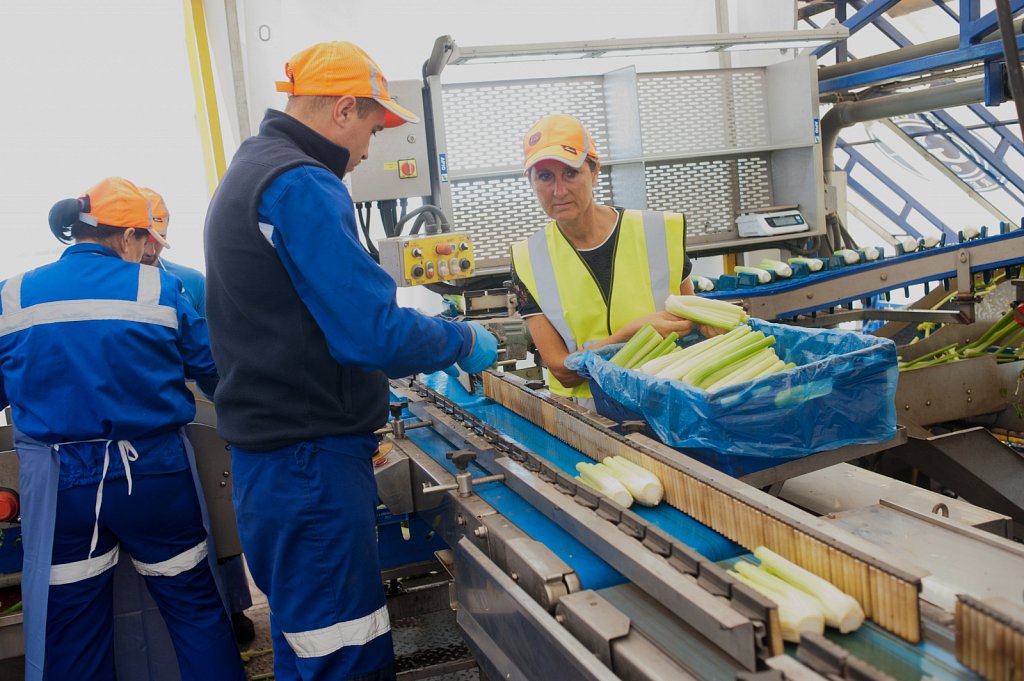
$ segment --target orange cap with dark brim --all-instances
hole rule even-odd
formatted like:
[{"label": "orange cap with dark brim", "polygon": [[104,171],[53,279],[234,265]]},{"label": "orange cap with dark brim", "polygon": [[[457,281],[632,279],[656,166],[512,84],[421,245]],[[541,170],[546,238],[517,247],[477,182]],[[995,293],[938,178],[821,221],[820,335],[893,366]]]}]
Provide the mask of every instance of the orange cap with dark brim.
[{"label": "orange cap with dark brim", "polygon": [[589,133],[577,118],[563,114],[552,114],[542,118],[534,124],[526,134],[523,141],[524,159],[524,170],[528,170],[537,163],[544,160],[555,160],[575,168],[580,168],[588,157],[599,161],[597,150]]},{"label": "orange cap with dark brim", "polygon": [[296,96],[348,96],[371,98],[378,102],[385,110],[384,127],[388,128],[400,126],[405,123],[418,123],[419,119],[415,114],[397,103],[390,95],[387,81],[376,62],[357,46],[349,42],[336,41],[320,43],[298,53],[285,64],[285,72],[288,80],[276,82],[276,90]]},{"label": "orange cap with dark brim", "polygon": [[151,218],[149,202],[135,184],[126,179],[118,177],[108,177],[88,190],[82,198],[83,209],[79,214],[79,220],[89,225],[151,230]]},{"label": "orange cap with dark brim", "polygon": [[149,202],[152,222],[149,231],[152,237],[165,248],[171,248],[167,238],[167,232],[169,225],[169,212],[162,196],[154,190],[143,186],[140,190]]}]

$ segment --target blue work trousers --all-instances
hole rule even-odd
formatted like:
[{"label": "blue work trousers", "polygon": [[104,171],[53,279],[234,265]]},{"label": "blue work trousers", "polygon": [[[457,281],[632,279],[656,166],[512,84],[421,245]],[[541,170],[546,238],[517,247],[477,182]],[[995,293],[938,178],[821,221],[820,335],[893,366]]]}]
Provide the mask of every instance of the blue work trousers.
[{"label": "blue work trousers", "polygon": [[[144,574],[145,582],[165,621],[172,640],[183,681],[207,681],[211,679],[239,681],[246,679],[228,616],[216,588],[208,561],[203,557],[192,567],[173,575],[175,559],[205,543],[206,535],[190,469],[174,473],[134,476],[131,496],[125,479],[107,480],[104,485],[97,546],[93,556],[109,555],[118,545],[137,562],[168,574]],[[115,679],[113,647],[113,571],[112,566],[98,574],[65,584],[51,584],[49,591],[46,634],[46,668],[48,680],[111,681]],[[83,485],[58,492],[53,544],[52,563],[56,568],[88,559],[94,527],[97,485]]]},{"label": "blue work trousers", "polygon": [[385,681],[394,679],[394,655],[377,551],[375,511],[378,498],[371,460],[377,440],[369,434],[321,438],[270,451],[232,450],[233,496],[243,549],[255,584],[267,597],[270,605],[276,681]]}]

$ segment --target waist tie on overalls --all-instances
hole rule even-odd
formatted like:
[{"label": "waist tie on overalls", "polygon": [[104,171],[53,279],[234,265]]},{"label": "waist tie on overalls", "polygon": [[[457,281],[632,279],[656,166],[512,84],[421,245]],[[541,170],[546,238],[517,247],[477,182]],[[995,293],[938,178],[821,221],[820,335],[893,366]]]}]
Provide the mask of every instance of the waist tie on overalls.
[{"label": "waist tie on overalls", "polygon": [[128,494],[131,495],[133,484],[130,463],[137,460],[139,455],[137,451],[129,440],[112,440],[95,439],[90,440],[60,443],[53,445],[54,451],[59,453],[60,447],[64,445],[92,442],[105,442],[104,455],[101,478],[98,485],[95,507],[95,519],[88,558],[92,558],[98,543],[99,518],[102,502],[105,478],[109,468],[111,444],[116,443],[124,467],[127,482]]}]

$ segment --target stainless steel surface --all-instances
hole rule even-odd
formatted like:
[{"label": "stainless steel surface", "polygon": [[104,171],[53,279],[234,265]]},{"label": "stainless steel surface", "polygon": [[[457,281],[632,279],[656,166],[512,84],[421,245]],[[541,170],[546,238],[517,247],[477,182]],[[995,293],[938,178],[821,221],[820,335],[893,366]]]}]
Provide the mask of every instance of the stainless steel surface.
[{"label": "stainless steel surface", "polygon": [[787,655],[783,655],[766,659],[765,663],[768,669],[779,671],[783,674],[786,681],[827,681],[825,677],[810,669],[794,658]]},{"label": "stainless steel surface", "polygon": [[856,459],[903,444],[907,441],[906,429],[898,425],[896,433],[892,438],[879,443],[849,445],[830,450],[818,452],[740,477],[740,480],[755,487],[762,488],[799,476],[811,471]]},{"label": "stainless steel surface", "polygon": [[865,508],[840,513],[827,521],[930,571],[931,575],[922,579],[921,598],[948,611],[952,611],[957,593],[966,593],[979,598],[998,596],[1008,597],[1020,603],[1024,589],[1024,546],[973,528],[963,526],[935,515],[914,512],[890,506],[884,503]]},{"label": "stainless steel surface", "polygon": [[991,511],[959,499],[955,499],[852,465],[843,463],[786,480],[778,497],[818,515],[824,515],[853,510],[877,504],[883,499],[908,509],[928,513],[939,503],[945,504],[952,521],[1008,538],[1013,520],[1009,516]]},{"label": "stainless steel surface", "polygon": [[689,626],[667,607],[630,583],[598,591],[602,597],[631,620],[633,631],[651,641],[673,661],[687,671],[686,677],[705,679],[718,679],[733,678],[742,668],[708,641],[703,631]]},{"label": "stainless steel surface", "polygon": [[[430,173],[431,157],[428,151],[428,138],[426,126],[421,123],[388,128],[375,134],[372,156],[349,174],[353,202],[361,202],[423,197],[430,194]],[[388,89],[391,96],[400,104],[419,116],[422,122],[424,116],[424,107],[422,93],[423,83],[419,80],[389,81]],[[410,176],[404,176],[403,165],[412,162],[416,172]]]},{"label": "stainless steel surface", "polygon": [[0,426],[0,451],[10,451],[14,449],[13,438],[13,426],[6,425],[4,426]]},{"label": "stainless steel surface", "polygon": [[231,467],[231,456],[228,446],[217,434],[214,428],[197,423],[186,425],[186,432],[195,452],[196,466],[206,501],[212,534],[216,548],[218,559],[236,556],[242,553],[232,498]]},{"label": "stainless steel surface", "polygon": [[753,670],[756,666],[756,644],[752,621],[731,608],[727,601],[717,598],[697,584],[696,580],[676,570],[664,559],[644,550],[636,539],[627,536],[592,511],[581,506],[512,460],[502,457],[493,464],[506,473],[506,485],[557,524],[585,544],[588,548],[638,586],[684,618],[693,626],[707,633],[709,640],[739,662],[745,668]]},{"label": "stainless steel surface", "polygon": [[378,496],[392,514],[399,515],[409,513],[415,510],[413,498],[409,456],[386,440],[381,446],[389,445],[388,450],[379,460],[374,461],[374,476],[377,484]]},{"label": "stainless steel surface", "polygon": [[[630,618],[614,607],[598,592],[586,591],[566,597],[560,601],[558,611],[559,621],[606,665],[611,668],[620,678],[632,681],[659,681],[670,679],[685,681],[696,678],[669,658],[669,648],[657,645],[632,629]],[[702,648],[701,654],[710,652]]]},{"label": "stainless steel surface", "polygon": [[535,602],[466,538],[454,545],[457,569],[456,591],[459,604],[457,618],[471,648],[489,676],[494,678],[545,681],[564,679],[596,681],[614,681],[618,678],[539,605]]},{"label": "stainless steel surface", "polygon": [[1024,487],[1019,483],[1024,477],[1024,456],[993,437],[985,428],[975,427],[935,436],[922,438],[911,437],[906,444],[887,453],[928,476],[934,481],[953,491],[965,500],[991,510],[1011,516],[1015,524],[1013,536],[1018,537],[1024,536]]}]

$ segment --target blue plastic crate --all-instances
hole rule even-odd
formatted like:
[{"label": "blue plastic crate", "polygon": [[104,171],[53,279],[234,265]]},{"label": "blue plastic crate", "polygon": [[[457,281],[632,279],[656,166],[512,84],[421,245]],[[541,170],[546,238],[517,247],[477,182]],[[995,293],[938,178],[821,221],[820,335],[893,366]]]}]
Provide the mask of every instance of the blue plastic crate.
[{"label": "blue plastic crate", "polygon": [[742,475],[806,455],[851,444],[881,442],[895,435],[895,393],[898,374],[895,347],[891,341],[844,331],[806,329],[751,320],[752,327],[776,337],[776,351],[783,360],[797,363],[797,368],[711,393],[674,381],[656,378],[611,364],[604,357],[616,347],[570,355],[565,365],[589,379],[599,409],[607,417],[622,421],[615,415],[643,418],[662,442],[729,474]]}]

